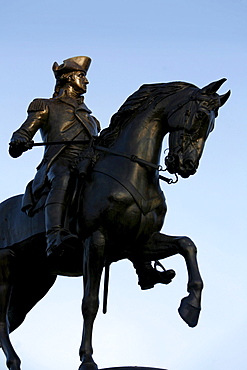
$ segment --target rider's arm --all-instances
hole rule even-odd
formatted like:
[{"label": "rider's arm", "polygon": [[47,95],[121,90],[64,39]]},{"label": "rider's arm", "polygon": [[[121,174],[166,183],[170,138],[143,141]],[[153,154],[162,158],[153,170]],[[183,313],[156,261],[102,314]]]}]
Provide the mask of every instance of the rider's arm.
[{"label": "rider's arm", "polygon": [[9,153],[12,157],[16,158],[20,156],[23,152],[31,148],[28,144],[32,139],[35,134],[41,127],[47,119],[48,115],[48,108],[45,104],[44,100],[40,99],[36,99],[28,106],[28,116],[26,120],[18,130],[14,132],[10,141]]}]

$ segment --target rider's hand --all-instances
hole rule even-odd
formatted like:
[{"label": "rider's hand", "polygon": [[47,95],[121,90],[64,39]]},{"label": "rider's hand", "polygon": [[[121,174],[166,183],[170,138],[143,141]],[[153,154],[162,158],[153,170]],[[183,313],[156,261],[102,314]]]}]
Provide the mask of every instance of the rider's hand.
[{"label": "rider's hand", "polygon": [[22,153],[32,148],[33,144],[33,141],[30,141],[25,138],[19,138],[17,139],[12,139],[9,144],[9,154],[14,158],[16,158],[22,155]]}]

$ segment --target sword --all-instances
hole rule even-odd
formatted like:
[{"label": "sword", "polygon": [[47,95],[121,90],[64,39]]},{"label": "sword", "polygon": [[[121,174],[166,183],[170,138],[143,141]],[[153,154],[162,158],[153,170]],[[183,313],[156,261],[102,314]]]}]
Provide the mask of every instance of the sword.
[{"label": "sword", "polygon": [[27,149],[31,149],[33,147],[38,146],[36,147],[41,146],[58,145],[78,144],[86,144],[91,142],[91,140],[73,140],[69,141],[70,140],[66,141],[61,141],[43,142],[36,142],[36,143],[32,141],[29,142],[25,145],[29,148]]}]

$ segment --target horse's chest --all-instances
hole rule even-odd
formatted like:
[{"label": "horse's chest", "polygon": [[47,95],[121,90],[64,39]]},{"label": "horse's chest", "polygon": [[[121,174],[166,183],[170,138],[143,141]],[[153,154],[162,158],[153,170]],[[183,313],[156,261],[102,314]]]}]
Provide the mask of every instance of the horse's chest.
[{"label": "horse's chest", "polygon": [[161,208],[165,208],[165,199],[164,195],[162,191],[158,189],[151,193],[148,191],[148,187],[140,187],[135,184],[129,179],[113,171],[109,170],[105,171],[98,170],[94,172],[104,173],[107,176],[116,181],[117,185],[113,186],[115,190],[110,197],[113,202],[122,204],[123,206],[130,202],[130,200],[136,204],[144,216],[156,209]]}]

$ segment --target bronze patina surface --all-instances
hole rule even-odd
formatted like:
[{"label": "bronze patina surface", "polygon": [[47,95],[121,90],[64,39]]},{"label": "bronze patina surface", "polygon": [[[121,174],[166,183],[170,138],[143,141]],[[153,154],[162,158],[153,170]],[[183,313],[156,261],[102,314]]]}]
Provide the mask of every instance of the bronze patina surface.
[{"label": "bronze patina surface", "polygon": [[45,146],[45,153],[34,180],[28,184],[25,194],[13,197],[0,204],[0,343],[6,356],[8,370],[20,370],[20,360],[10,341],[9,334],[23,323],[26,315],[49,290],[55,282],[57,275],[72,276],[83,276],[84,294],[82,303],[83,331],[80,349],[80,370],[96,370],[97,366],[93,359],[92,337],[93,325],[99,306],[98,296],[101,277],[104,267],[106,271],[105,290],[105,310],[106,306],[109,265],[113,262],[126,258],[132,262],[138,276],[139,285],[143,290],[151,288],[158,283],[169,284],[176,273],[172,270],[159,271],[150,263],[178,254],[185,259],[188,272],[188,296],[182,299],[179,309],[180,316],[191,328],[197,325],[201,307],[201,295],[203,284],[196,259],[196,246],[190,238],[182,236],[171,236],[160,233],[166,213],[165,197],[160,187],[160,156],[164,137],[169,134],[169,151],[165,160],[168,172],[187,178],[196,172],[207,139],[213,128],[219,109],[229,98],[230,92],[223,95],[216,94],[225,79],[213,82],[203,88],[184,82],[175,82],[143,85],[131,95],[113,116],[109,126],[98,135],[99,124],[84,103],[82,96],[86,91],[87,80],[86,74],[91,61],[88,57],[67,58],[61,66],[54,62],[53,69],[56,79],[55,93],[51,99],[36,99],[29,105],[27,121],[13,134],[10,144],[10,156],[17,157],[34,146],[32,140],[36,132],[40,130]]}]

